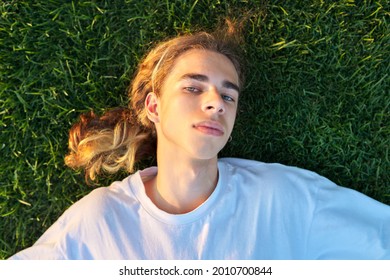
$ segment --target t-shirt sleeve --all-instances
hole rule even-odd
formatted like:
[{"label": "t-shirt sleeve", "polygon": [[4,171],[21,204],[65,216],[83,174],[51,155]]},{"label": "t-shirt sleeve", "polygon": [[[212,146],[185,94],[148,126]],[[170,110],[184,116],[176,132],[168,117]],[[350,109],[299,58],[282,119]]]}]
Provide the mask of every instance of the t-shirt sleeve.
[{"label": "t-shirt sleeve", "polygon": [[308,259],[390,259],[390,207],[354,190],[335,186],[327,188],[319,189],[316,207],[310,229],[308,241]]},{"label": "t-shirt sleeve", "polygon": [[[82,259],[88,259],[92,258],[80,239],[85,235],[85,231],[93,232],[105,206],[105,189],[96,189],[85,197],[78,201],[63,213],[59,219],[52,224],[49,228],[34,244],[34,245],[19,252],[9,258],[11,260],[37,260],[41,259],[46,260]],[[90,237],[95,237],[91,233]]]},{"label": "t-shirt sleeve", "polygon": [[59,245],[60,244],[61,234],[60,224],[58,221],[52,225],[38,240],[34,245],[23,250],[17,253],[9,258],[11,260],[40,260],[38,259],[47,260],[62,260],[67,258],[63,253]]}]

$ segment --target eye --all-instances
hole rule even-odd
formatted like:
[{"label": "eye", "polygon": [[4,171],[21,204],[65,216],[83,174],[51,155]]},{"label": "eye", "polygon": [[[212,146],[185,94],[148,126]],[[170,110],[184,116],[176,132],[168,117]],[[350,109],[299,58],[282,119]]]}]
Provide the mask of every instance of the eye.
[{"label": "eye", "polygon": [[228,95],[222,94],[221,96],[223,100],[224,100],[228,102],[235,102],[235,101],[232,97]]},{"label": "eye", "polygon": [[201,90],[195,87],[184,87],[184,90],[190,93],[200,93],[201,91]]}]

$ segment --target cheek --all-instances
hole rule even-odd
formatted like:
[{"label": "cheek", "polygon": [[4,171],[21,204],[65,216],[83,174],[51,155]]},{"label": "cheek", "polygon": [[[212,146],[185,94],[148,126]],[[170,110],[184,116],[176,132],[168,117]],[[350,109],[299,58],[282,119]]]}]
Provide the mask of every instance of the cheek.
[{"label": "cheek", "polygon": [[167,122],[167,125],[171,125],[178,124],[185,120],[185,116],[188,115],[191,110],[191,104],[190,102],[186,102],[181,98],[173,98],[171,99],[161,103],[160,112],[160,120],[164,126],[164,122]]},{"label": "cheek", "polygon": [[230,126],[232,127],[234,126],[237,114],[237,108],[232,108],[230,112],[229,110],[229,117],[227,118]]}]

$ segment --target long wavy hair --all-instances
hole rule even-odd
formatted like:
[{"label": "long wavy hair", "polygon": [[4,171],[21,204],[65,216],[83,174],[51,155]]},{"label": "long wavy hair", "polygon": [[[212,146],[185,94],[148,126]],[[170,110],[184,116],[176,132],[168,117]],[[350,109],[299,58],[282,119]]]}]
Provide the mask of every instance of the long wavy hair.
[{"label": "long wavy hair", "polygon": [[79,122],[73,125],[69,133],[69,152],[65,158],[66,165],[74,169],[84,169],[86,181],[90,183],[103,173],[113,174],[124,168],[128,173],[133,173],[137,162],[145,158],[156,155],[157,141],[156,131],[154,125],[147,117],[145,106],[145,99],[149,92],[155,92],[159,97],[161,88],[166,76],[171,70],[176,60],[184,53],[190,50],[199,49],[217,52],[226,56],[233,64],[239,76],[239,86],[242,88],[244,82],[243,65],[240,44],[242,40],[237,28],[231,22],[227,21],[226,28],[220,29],[213,33],[201,32],[183,35],[164,41],[155,46],[140,62],[128,93],[130,102],[128,108],[116,108],[108,111],[101,117],[92,112],[81,115]]}]

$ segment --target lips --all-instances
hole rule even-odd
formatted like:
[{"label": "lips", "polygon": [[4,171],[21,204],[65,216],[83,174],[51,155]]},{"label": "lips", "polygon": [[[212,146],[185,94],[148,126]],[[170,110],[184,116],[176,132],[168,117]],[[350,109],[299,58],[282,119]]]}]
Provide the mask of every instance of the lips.
[{"label": "lips", "polygon": [[218,122],[214,121],[204,121],[194,125],[194,128],[203,133],[209,135],[216,136],[220,136],[224,135],[224,129],[222,125]]}]

